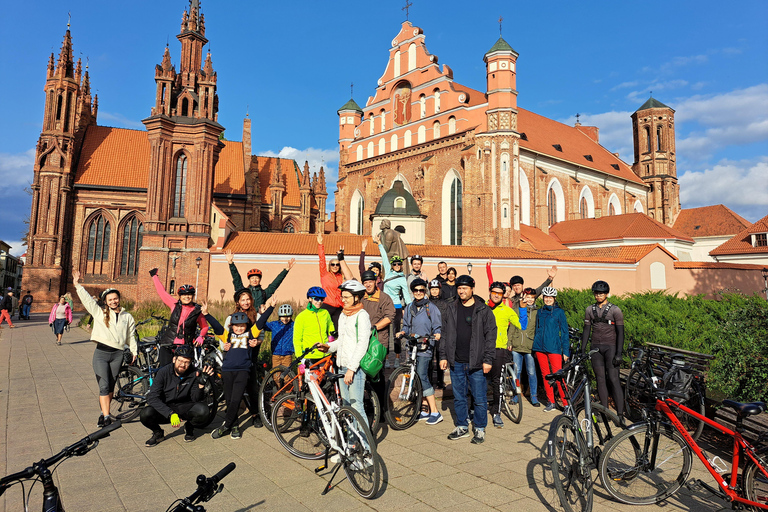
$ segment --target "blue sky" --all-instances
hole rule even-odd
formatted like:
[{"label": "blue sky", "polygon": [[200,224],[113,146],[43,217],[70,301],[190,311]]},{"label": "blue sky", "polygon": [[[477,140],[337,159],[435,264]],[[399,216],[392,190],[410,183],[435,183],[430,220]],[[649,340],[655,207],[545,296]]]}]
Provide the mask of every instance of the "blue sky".
[{"label": "blue sky", "polygon": [[[571,125],[579,112],[583,123],[599,126],[601,143],[632,164],[631,115],[650,94],[676,110],[678,171],[683,208],[723,203],[752,222],[768,214],[768,2],[744,1],[729,5],[714,1],[638,2],[467,2],[414,0],[409,19],[424,30],[428,50],[453,69],[456,82],[485,91],[483,55],[499,37],[498,16],[503,16],[503,37],[519,52],[517,85],[519,106]],[[308,160],[314,169],[325,163],[331,200],[338,162],[336,109],[350,99],[350,82],[354,82],[354,100],[363,106],[385,68],[390,44],[405,17],[403,2],[315,1],[273,2],[201,1],[214,67],[218,74],[219,118],[230,140],[242,140],[242,121],[247,111],[253,121],[253,153]],[[0,28],[0,64],[5,73],[0,85],[4,116],[0,128],[0,238],[14,245],[13,254],[24,251],[19,244],[31,199],[23,190],[32,178],[34,148],[41,128],[46,64],[52,50],[58,55],[70,11],[74,53],[89,62],[92,86],[99,96],[99,125],[141,129],[154,101],[154,69],[169,41],[173,62],[178,68],[180,19],[188,0],[101,2],[40,0],[32,2],[5,2]]]}]

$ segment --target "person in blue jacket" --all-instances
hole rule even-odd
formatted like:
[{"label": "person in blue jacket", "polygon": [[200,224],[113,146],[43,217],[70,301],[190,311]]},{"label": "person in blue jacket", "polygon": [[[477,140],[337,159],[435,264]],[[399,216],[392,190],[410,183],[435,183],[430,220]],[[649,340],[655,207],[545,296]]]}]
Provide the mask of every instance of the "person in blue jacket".
[{"label": "person in blue jacket", "polygon": [[272,368],[282,365],[287,367],[290,366],[294,352],[293,339],[293,310],[291,304],[282,304],[278,309],[279,320],[275,321],[267,322],[264,329],[272,333],[271,341],[272,363]]},{"label": "person in blue jacket", "polygon": [[[557,289],[550,287],[545,287],[542,291],[544,306],[538,310],[533,345],[532,349],[536,356],[542,377],[562,369],[563,362],[567,362],[570,353],[569,330],[565,314],[563,310],[556,304]],[[550,412],[556,408],[553,388],[548,380],[544,379],[544,386],[549,403],[543,411]],[[566,406],[563,390],[559,382],[558,387],[563,404],[561,405]]]}]

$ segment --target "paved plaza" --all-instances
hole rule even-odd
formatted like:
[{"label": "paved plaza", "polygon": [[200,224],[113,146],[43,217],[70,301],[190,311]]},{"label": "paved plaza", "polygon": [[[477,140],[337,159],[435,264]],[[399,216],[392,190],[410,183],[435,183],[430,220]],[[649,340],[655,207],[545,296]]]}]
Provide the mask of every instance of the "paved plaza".
[{"label": "paved plaza", "polygon": [[[210,511],[251,511],[444,510],[561,511],[542,450],[554,414],[525,405],[523,421],[518,426],[507,421],[503,429],[488,428],[485,444],[472,446],[469,438],[451,442],[445,438],[452,428],[452,400],[437,401],[447,421],[433,427],[421,423],[405,431],[379,430],[379,452],[383,459],[385,481],[377,500],[361,499],[339,472],[336,486],[325,496],[320,495],[331,473],[314,474],[318,462],[295,459],[282,448],[270,431],[246,426],[240,440],[225,438],[214,441],[206,428],[193,443],[183,443],[183,431],[166,427],[166,441],[151,449],[143,445],[151,433],[137,421],[125,424],[86,456],[67,460],[54,473],[67,510],[78,512],[164,511],[174,499],[193,493],[197,474],[211,475],[233,460],[238,468],[224,480],[225,490],[205,506]],[[86,332],[76,327],[64,335],[64,344],[57,347],[45,315],[37,314],[29,321],[17,321],[15,330],[5,325],[0,334],[0,476],[17,471],[96,430],[98,388],[90,365],[94,347]],[[714,511],[724,507],[706,492],[684,490],[661,506],[651,505],[647,509]],[[611,501],[598,483],[595,490],[595,511],[619,511],[634,508]],[[22,511],[20,486],[13,486],[0,501],[0,511]],[[32,494],[31,510],[41,509],[41,490],[38,484]],[[711,482],[699,461],[694,461],[694,475]]]}]

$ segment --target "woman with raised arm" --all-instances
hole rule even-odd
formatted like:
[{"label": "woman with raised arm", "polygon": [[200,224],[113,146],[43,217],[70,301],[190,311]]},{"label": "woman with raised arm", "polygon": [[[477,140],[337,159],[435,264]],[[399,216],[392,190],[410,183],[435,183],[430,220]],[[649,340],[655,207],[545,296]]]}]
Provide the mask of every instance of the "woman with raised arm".
[{"label": "woman with raised arm", "polygon": [[[322,308],[327,310],[330,314],[334,326],[334,330],[337,330],[339,317],[343,306],[340,295],[339,286],[345,281],[341,269],[341,264],[338,257],[330,260],[330,262],[326,263],[325,249],[323,243],[323,237],[322,233],[318,233],[317,238],[321,287],[326,291],[326,297],[323,303]],[[343,258],[343,252],[339,252],[339,256]]]},{"label": "woman with raised arm", "polygon": [[137,353],[136,332],[136,326],[134,318],[120,306],[120,292],[116,289],[110,288],[102,292],[100,297],[105,304],[104,308],[100,307],[96,301],[79,282],[81,272],[74,270],[72,274],[74,286],[81,301],[87,311],[93,318],[93,327],[90,340],[96,343],[92,363],[99,389],[99,401],[101,412],[97,424],[98,428],[112,424],[113,419],[110,415],[110,406],[117,377],[123,361],[123,350],[129,348],[135,362]]}]

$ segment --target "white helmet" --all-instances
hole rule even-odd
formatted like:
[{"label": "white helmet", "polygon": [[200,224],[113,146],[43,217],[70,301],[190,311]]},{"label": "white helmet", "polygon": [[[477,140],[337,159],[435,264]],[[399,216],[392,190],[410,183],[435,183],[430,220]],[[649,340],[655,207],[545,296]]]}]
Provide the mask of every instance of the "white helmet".
[{"label": "white helmet", "polygon": [[544,287],[541,292],[543,296],[547,296],[556,297],[558,293],[556,289],[552,287]]},{"label": "white helmet", "polygon": [[363,284],[356,280],[352,279],[353,280],[348,280],[343,283],[338,288],[343,291],[347,291],[353,294],[361,295],[365,293],[365,288]]}]

